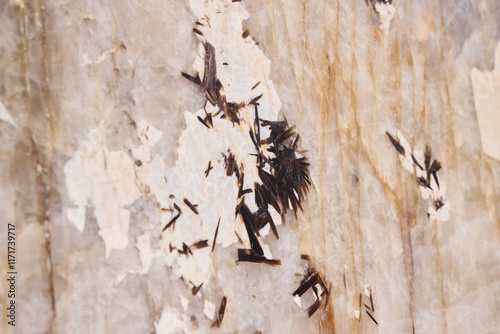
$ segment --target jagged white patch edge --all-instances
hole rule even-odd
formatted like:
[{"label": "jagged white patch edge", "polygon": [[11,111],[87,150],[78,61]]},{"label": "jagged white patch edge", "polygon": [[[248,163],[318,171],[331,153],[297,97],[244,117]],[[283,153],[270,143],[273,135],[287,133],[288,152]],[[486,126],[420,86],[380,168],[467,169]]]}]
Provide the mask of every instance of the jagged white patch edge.
[{"label": "jagged white patch edge", "polygon": [[5,106],[0,99],[0,120],[7,122],[17,129],[18,127],[18,126],[12,117],[7,110]]},{"label": "jagged white patch edge", "polygon": [[[431,185],[434,185],[432,190],[425,187],[419,186],[421,193],[422,199],[426,200],[430,197],[432,201],[428,208],[427,214],[428,212],[429,217],[445,222],[449,221],[450,215],[449,217],[450,206],[449,202],[446,198],[446,192],[447,188],[442,180],[439,181],[440,187],[438,188],[434,180],[431,176]],[[417,177],[426,176],[418,167],[414,167],[414,163],[411,155],[413,154],[416,160],[423,166],[424,154],[422,150],[412,150],[410,145],[401,132],[397,129],[397,136],[401,145],[405,150],[405,155],[398,154],[404,169],[413,174]],[[443,200],[443,206],[437,210],[435,208],[433,203],[437,200]]]},{"label": "jagged white patch edge", "polygon": [[[242,165],[245,175],[244,188],[253,188],[253,182],[260,182],[256,165],[256,157],[249,155],[256,152],[248,133],[254,122],[254,106],[248,106],[240,110],[240,124],[233,124],[228,119],[213,118],[214,129],[209,129],[199,122],[197,117],[205,118],[205,110],[201,109],[194,114],[185,112],[186,128],[179,138],[178,157],[173,168],[166,168],[159,157],[154,157],[150,166],[145,164],[139,168],[138,173],[142,183],[148,186],[156,197],[161,207],[170,207],[175,203],[181,206],[183,212],[175,224],[175,229],[171,228],[162,233],[161,251],[168,265],[172,266],[177,275],[185,277],[197,285],[207,281],[212,273],[211,259],[209,249],[195,250],[196,254],[192,257],[180,256],[177,251],[171,252],[170,247],[182,248],[182,243],[189,245],[200,240],[207,239],[212,240],[220,216],[221,221],[217,241],[226,247],[239,240],[234,231],[249,245],[247,234],[240,217],[235,217],[234,210],[239,201],[237,197],[238,189],[236,176],[226,176],[222,153],[227,155],[229,149],[235,156],[235,160]],[[248,18],[248,12],[238,3],[215,1],[193,1],[189,1],[194,12],[205,25],[196,27],[206,36],[202,40],[210,43],[214,48],[217,65],[217,75],[223,85],[224,93],[229,101],[246,102],[259,95],[264,94],[259,101],[259,117],[263,119],[276,120],[282,106],[270,78],[270,62],[251,38],[242,39],[242,21]],[[196,72],[202,76],[204,69],[204,46],[200,43],[198,55],[193,66]],[[178,212],[161,214],[162,229]],[[251,210],[257,210],[253,193],[248,195],[245,202]],[[184,197],[197,206],[200,215],[194,214],[183,202]],[[214,114],[219,110],[207,103],[206,112]],[[209,160],[214,167],[207,178],[205,173]],[[281,224],[281,217],[275,212],[271,212],[277,224]],[[270,249],[263,244],[265,255],[271,256]],[[268,134],[267,129],[262,128],[264,138]],[[251,89],[257,82],[261,82],[256,89]],[[171,200],[170,195],[176,196]]]},{"label": "jagged white patch edge", "polygon": [[390,27],[391,21],[395,14],[396,10],[393,4],[377,2],[375,5],[375,9],[376,11],[379,15],[380,22],[379,29],[386,35],[388,35],[388,32]]},{"label": "jagged white patch edge", "polygon": [[68,218],[79,230],[83,231],[84,224],[81,214],[90,202],[95,206],[95,215],[100,229],[99,233],[105,242],[107,259],[112,249],[124,249],[128,243],[128,232],[130,213],[125,207],[133,202],[142,195],[135,182],[134,161],[123,151],[109,151],[105,146],[101,128],[90,129],[89,140],[83,141],[73,157],[64,165],[64,171],[69,198],[77,206],[67,211]]},{"label": "jagged white patch edge", "polygon": [[[214,119],[215,130],[208,130],[197,120],[197,116],[205,117],[203,108],[194,114],[185,112],[186,128],[179,140],[179,157],[173,168],[166,169],[162,158],[157,155],[151,161],[150,156],[151,147],[159,141],[162,133],[143,120],[138,122],[137,136],[143,144],[131,150],[135,158],[141,160],[142,165],[137,167],[125,152],[108,150],[105,145],[101,127],[90,130],[88,141],[82,142],[79,149],[64,167],[69,197],[76,206],[68,211],[68,216],[78,229],[84,230],[80,219],[75,220],[75,212],[82,212],[90,202],[94,205],[100,234],[105,242],[107,258],[113,249],[126,248],[128,241],[129,210],[124,207],[143,195],[146,185],[162,207],[168,207],[175,203],[181,204],[184,197],[199,205],[198,210],[204,214],[202,219],[184,206],[183,218],[194,223],[186,224],[179,222],[174,233],[163,235],[161,249],[152,254],[141,240],[137,243],[143,264],[142,274],[146,271],[153,258],[163,256],[178,275],[189,278],[198,285],[210,278],[211,272],[209,248],[196,250],[196,256],[188,259],[168,250],[172,241],[178,248],[182,242],[191,243],[207,237],[212,237],[220,214],[227,216],[219,232],[218,243],[222,243],[225,247],[238,240],[233,231],[237,231],[244,242],[248,243],[244,224],[234,219],[234,209],[237,203],[237,191],[236,178],[225,176],[225,169],[220,167],[221,154],[229,149],[244,166],[245,176],[245,188],[253,187],[253,182],[259,181],[254,158],[249,154],[255,152],[248,133],[253,123],[253,107],[247,107],[240,111],[241,125],[234,125],[228,120]],[[212,28],[206,39],[215,46],[218,72],[228,100],[248,101],[261,94],[259,116],[263,119],[275,120],[282,106],[270,78],[270,62],[251,38],[241,39],[242,21],[248,18],[248,12],[238,3],[207,2],[191,1],[194,7],[203,7],[207,16],[214,15],[220,10],[225,19],[219,18],[218,22],[230,23],[226,26],[217,26],[220,30]],[[203,73],[203,52],[200,52],[193,66]],[[166,224],[174,215],[160,211],[158,215],[162,224]],[[205,180],[204,172],[209,159],[215,168]],[[280,224],[280,216],[272,210],[270,211],[276,223]],[[269,246],[262,244],[267,256],[271,257]],[[251,200],[246,202],[252,210],[257,209]],[[193,191],[193,186],[201,184],[203,188],[201,192],[199,188]],[[224,67],[221,62],[230,62],[232,66]],[[262,127],[263,138],[269,133]],[[175,193],[177,197],[173,201],[169,195]],[[253,86],[260,81],[258,87],[252,91]],[[204,202],[209,197],[212,201]]]}]

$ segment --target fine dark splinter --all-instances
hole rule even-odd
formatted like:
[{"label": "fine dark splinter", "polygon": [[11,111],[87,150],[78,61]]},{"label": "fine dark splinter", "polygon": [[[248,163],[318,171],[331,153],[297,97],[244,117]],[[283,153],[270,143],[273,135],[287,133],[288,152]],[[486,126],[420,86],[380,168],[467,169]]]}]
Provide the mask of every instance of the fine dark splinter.
[{"label": "fine dark splinter", "polygon": [[211,161],[209,161],[207,169],[206,168],[205,173],[205,174],[207,178],[210,172],[213,168],[211,165]]},{"label": "fine dark splinter", "polygon": [[198,286],[197,286],[193,283],[190,281],[188,282],[193,286],[191,290],[192,294],[192,295],[196,295],[199,291],[203,285],[204,283],[204,282],[202,283]]},{"label": "fine dark splinter", "polygon": [[197,205],[195,203],[194,205],[190,203],[190,201],[185,198],[184,197],[184,202],[194,213],[198,215],[199,213],[196,208]]},{"label": "fine dark splinter", "polygon": [[162,230],[162,232],[163,232],[171,226],[175,224],[175,222],[179,217],[181,213],[178,213],[177,215],[173,217],[170,221]]},{"label": "fine dark splinter", "polygon": [[211,328],[220,328],[221,325],[223,320],[226,307],[227,299],[227,298],[228,297],[224,296],[221,301],[221,302],[218,313],[217,318],[212,325]]},{"label": "fine dark splinter", "polygon": [[213,252],[215,248],[217,238],[220,224],[220,218],[221,220],[220,216],[219,218],[215,232],[212,246],[211,252]]},{"label": "fine dark splinter", "polygon": [[262,263],[267,264],[273,266],[281,265],[281,260],[277,259],[268,259],[265,257],[261,255],[256,254],[253,250],[249,249],[238,249],[238,262],[245,262]]}]

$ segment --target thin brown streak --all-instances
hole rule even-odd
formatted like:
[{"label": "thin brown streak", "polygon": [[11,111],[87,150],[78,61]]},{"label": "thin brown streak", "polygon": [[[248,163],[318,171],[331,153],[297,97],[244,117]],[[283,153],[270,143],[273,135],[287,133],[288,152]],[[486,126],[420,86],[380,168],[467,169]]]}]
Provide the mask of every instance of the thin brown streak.
[{"label": "thin brown streak", "polygon": [[[37,185],[40,190],[38,201],[39,215],[40,223],[44,225],[45,239],[45,246],[47,254],[50,284],[51,306],[53,314],[53,322],[56,316],[54,276],[51,237],[51,224],[49,212],[52,179],[53,173],[53,165],[55,141],[54,117],[51,106],[51,98],[49,88],[49,76],[50,72],[49,63],[49,57],[47,53],[46,13],[44,9],[44,1],[37,2],[38,7],[32,9],[39,13],[30,13],[26,16],[36,16],[41,18],[42,31],[41,35],[42,43],[41,47],[43,56],[43,68],[41,69],[44,80],[40,93],[43,104],[47,106],[45,111],[49,115],[46,128],[41,129],[47,133],[41,133],[40,137],[47,136],[51,144],[47,150],[47,153],[41,152],[35,140],[37,134],[33,127],[33,98],[30,94],[30,129],[32,141],[32,147],[36,156],[35,163],[35,171],[38,165],[42,166],[42,171],[37,173]],[[30,53],[29,46],[32,45],[28,42],[28,47],[26,53]],[[29,72],[29,65],[27,65],[27,72]],[[39,110],[35,111],[38,115]]]},{"label": "thin brown streak", "polygon": [[439,269],[441,300],[441,304],[443,315],[443,327],[444,332],[447,332],[447,323],[446,304],[444,291],[443,276],[443,272],[440,255],[439,238],[439,236],[437,226],[437,221],[434,217],[433,222],[433,226],[435,238],[434,237],[435,243],[435,245],[437,253],[437,260]]},{"label": "thin brown streak", "polygon": [[[446,86],[445,84],[446,92],[446,109],[447,113],[442,116],[447,118],[444,123],[448,125],[451,139],[454,141],[456,137],[454,133],[454,129],[452,120],[454,119],[451,114],[452,114],[451,96],[450,95],[448,75],[446,71],[442,70],[445,78]],[[444,326],[444,332],[448,331],[446,307],[443,285],[443,274],[440,256],[438,233],[436,220],[434,218],[434,227],[436,238],[436,246],[440,273],[441,293],[441,301],[443,313]],[[442,62],[444,65],[446,56],[444,54],[445,50],[448,50],[448,43],[445,35],[446,31],[445,19],[443,11],[443,5],[442,0],[439,1],[442,31],[440,47],[440,53]],[[448,156],[454,157],[454,161],[448,161],[448,164],[453,165],[457,165],[457,147],[456,143],[446,145],[454,151],[448,152]],[[456,179],[454,184],[460,184],[459,173],[455,173]]]},{"label": "thin brown streak", "polygon": [[[411,236],[410,225],[407,220],[404,219],[403,204],[404,199],[400,197],[399,201],[399,205],[397,207],[398,211],[401,240],[402,245],[403,253],[404,264],[407,282],[407,286],[410,297],[408,301],[408,304],[413,333],[415,332],[415,327],[413,309],[413,301],[414,297],[413,288],[413,258],[411,242]],[[405,189],[403,186],[403,182],[402,180],[400,188]],[[406,222],[406,228],[405,230],[404,222]],[[411,260],[407,259],[411,256]],[[406,212],[406,218],[408,215]],[[408,245],[410,249],[408,251]]]},{"label": "thin brown streak", "polygon": [[[494,186],[490,186],[490,190],[492,194],[490,197],[486,197],[486,202],[488,206],[489,211],[492,212],[495,218],[497,229],[498,229],[499,237],[500,239],[500,213],[497,209],[496,203],[500,203],[500,199],[498,195]],[[493,169],[491,165],[487,160],[485,164],[487,170],[489,174],[489,179],[494,179],[494,174]],[[490,198],[492,197],[493,199]]]}]

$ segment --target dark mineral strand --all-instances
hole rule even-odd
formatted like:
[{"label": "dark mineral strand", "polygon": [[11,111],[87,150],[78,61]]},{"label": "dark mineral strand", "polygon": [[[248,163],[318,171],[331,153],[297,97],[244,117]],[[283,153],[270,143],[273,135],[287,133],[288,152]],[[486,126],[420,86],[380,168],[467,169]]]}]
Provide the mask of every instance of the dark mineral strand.
[{"label": "dark mineral strand", "polygon": [[[309,318],[313,315],[321,305],[322,302],[324,302],[325,309],[327,307],[331,288],[331,283],[328,289],[321,276],[321,275],[312,268],[310,268],[306,274],[299,287],[294,291],[293,296],[299,295],[297,296],[301,297],[307,290],[312,289],[314,294],[316,298],[315,302],[307,309]],[[320,294],[316,285],[319,284],[321,288],[322,292]]]},{"label": "dark mineral strand", "polygon": [[266,126],[270,128],[271,132],[269,138],[262,140],[261,143],[270,145],[267,150],[275,155],[268,162],[271,168],[271,174],[260,167],[259,174],[262,184],[273,196],[280,205],[282,211],[286,214],[286,210],[292,208],[296,215],[298,209],[302,209],[301,203],[308,189],[311,184],[309,178],[309,165],[307,158],[297,156],[297,143],[300,137],[295,134],[294,127],[288,127],[286,120],[277,122],[262,121],[262,126]]},{"label": "dark mineral strand", "polygon": [[268,259],[265,257],[261,255],[256,254],[252,249],[238,249],[238,262],[246,262],[261,263],[273,266],[281,265],[281,260],[277,259]]},{"label": "dark mineral strand", "polygon": [[236,209],[236,214],[240,214],[244,222],[247,233],[250,241],[250,245],[256,254],[263,256],[264,254],[259,242],[255,234],[254,225],[255,227],[255,220],[253,215],[247,205],[243,201],[239,203]]},{"label": "dark mineral strand", "polygon": [[192,249],[198,249],[205,248],[209,246],[208,243],[208,239],[204,239],[206,240],[200,240],[194,243],[189,247]]},{"label": "dark mineral strand", "polygon": [[214,236],[211,252],[213,252],[215,248],[217,238],[220,224],[220,218],[221,220],[220,216],[218,222],[214,235]]},{"label": "dark mineral strand", "polygon": [[227,300],[226,296],[224,296],[221,301],[221,302],[218,313],[217,318],[213,323],[211,326],[211,328],[220,328],[221,325],[223,320],[226,307]]},{"label": "dark mineral strand", "polygon": [[404,156],[406,152],[405,151],[405,150],[401,145],[390,133],[386,131],[386,134],[389,138],[391,142],[395,148],[400,154]]},{"label": "dark mineral strand", "polygon": [[227,157],[223,152],[222,156],[223,155],[225,161],[226,171],[226,175],[231,177],[237,168],[237,165],[234,154],[230,152],[229,151]]},{"label": "dark mineral strand", "polygon": [[192,204],[190,201],[185,198],[184,199],[184,203],[197,215],[199,214],[198,210],[196,208],[197,205],[196,204]]},{"label": "dark mineral strand", "polygon": [[211,166],[211,161],[209,161],[207,169],[205,170],[205,174],[207,178],[210,172],[213,168],[212,164]]},{"label": "dark mineral strand", "polygon": [[193,255],[192,251],[189,246],[184,243],[182,245],[182,250],[180,249],[178,249],[178,253],[187,257],[189,257],[189,255]]},{"label": "dark mineral strand", "polygon": [[201,288],[203,286],[204,282],[202,283],[198,286],[197,286],[193,283],[190,281],[190,284],[194,287],[192,287],[191,291],[193,295],[196,295]]},{"label": "dark mineral strand", "polygon": [[[182,76],[199,86],[206,99],[214,106],[218,106],[223,115],[221,117],[226,118],[232,122],[239,124],[240,120],[238,116],[240,109],[246,104],[242,102],[228,102],[226,97],[223,93],[223,85],[217,77],[217,72],[215,54],[215,48],[209,43],[204,41],[203,45],[205,50],[203,79],[201,81],[199,74],[193,76],[185,72],[181,72]],[[200,116],[198,119],[208,128],[213,127],[212,118],[211,114],[208,114],[203,120]],[[197,34],[202,34],[198,29],[194,28]]]},{"label": "dark mineral strand", "polygon": [[162,232],[163,232],[169,228],[170,226],[174,225],[176,221],[180,216],[181,213],[179,212],[177,215],[172,218],[169,222],[162,230]]},{"label": "dark mineral strand", "polygon": [[371,313],[367,311],[369,310],[365,310],[366,312],[374,323],[377,325],[378,325],[378,323],[376,319],[374,318],[372,314],[369,314]]}]

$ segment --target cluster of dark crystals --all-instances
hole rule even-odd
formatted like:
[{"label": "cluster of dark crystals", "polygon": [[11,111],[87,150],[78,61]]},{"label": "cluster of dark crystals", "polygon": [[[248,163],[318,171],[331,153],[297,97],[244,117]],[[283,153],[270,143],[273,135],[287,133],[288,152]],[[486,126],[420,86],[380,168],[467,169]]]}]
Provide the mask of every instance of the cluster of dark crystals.
[{"label": "cluster of dark crystals", "polygon": [[310,263],[311,261],[309,255],[302,254],[301,257],[304,260],[308,261],[308,266],[304,277],[300,283],[299,287],[293,292],[293,296],[298,296],[300,297],[310,289],[313,291],[315,298],[315,302],[311,305],[310,305],[307,310],[309,318],[316,312],[323,302],[325,309],[328,304],[331,287],[327,287],[321,275],[315,269]]},{"label": "cluster of dark crystals", "polygon": [[259,169],[259,175],[263,184],[263,187],[267,189],[266,193],[272,194],[274,198],[270,203],[279,201],[281,210],[285,214],[290,207],[296,213],[298,208],[302,209],[301,202],[304,198],[311,183],[309,177],[309,164],[306,157],[297,157],[297,144],[300,136],[294,132],[294,126],[288,127],[287,120],[279,122],[262,121],[262,125],[270,128],[271,132],[270,137],[262,141],[263,144],[269,144],[268,151],[274,154],[274,157],[268,160],[272,173],[267,173],[261,166]]},{"label": "cluster of dark crystals", "polygon": [[[239,261],[245,261],[276,265],[281,264],[280,260],[271,260],[264,257],[263,252],[257,237],[262,228],[269,224],[275,236],[279,239],[277,229],[269,211],[270,205],[281,215],[283,220],[288,209],[292,209],[296,214],[298,209],[302,209],[301,203],[311,185],[309,175],[309,164],[306,157],[298,157],[297,146],[299,135],[295,133],[293,126],[289,127],[287,121],[271,121],[259,119],[258,112],[258,104],[255,100],[255,116],[253,130],[251,127],[249,133],[256,150],[258,172],[261,183],[254,183],[255,203],[258,208],[256,212],[251,212],[243,198],[236,209],[236,215],[240,214],[245,224],[252,250],[239,249]],[[261,140],[261,126],[270,128],[270,134],[268,138]],[[273,154],[272,158],[263,154],[262,145],[267,145],[267,151]]]},{"label": "cluster of dark crystals", "polygon": [[[217,114],[222,111],[221,117],[226,118],[233,123],[240,124],[239,113],[240,109],[246,105],[242,102],[235,102],[227,101],[226,97],[223,93],[223,85],[217,77],[216,61],[215,56],[215,49],[210,43],[205,42],[203,43],[205,51],[203,80],[201,80],[198,72],[194,77],[185,72],[181,72],[182,76],[194,83],[200,86],[200,88],[208,102],[219,108],[219,112]],[[198,118],[207,128],[213,127],[212,118],[212,114],[207,114],[204,120],[199,116]],[[198,29],[198,34],[201,34]]]},{"label": "cluster of dark crystals", "polygon": [[[297,157],[297,144],[299,137],[294,130],[294,126],[289,127],[287,121],[270,121],[258,119],[258,101],[263,95],[259,95],[253,99],[247,105],[255,105],[255,113],[254,130],[249,132],[257,151],[259,174],[262,184],[256,190],[256,203],[260,210],[258,214],[260,223],[256,224],[257,230],[261,228],[271,220],[267,210],[268,204],[273,206],[280,214],[285,214],[290,204],[295,213],[301,206],[301,202],[305,195],[310,184],[309,175],[309,164],[306,157]],[[217,107],[224,113],[220,116],[240,125],[239,110],[246,105],[244,102],[228,102],[223,92],[222,84],[217,77],[215,50],[210,43],[204,42],[205,55],[203,81],[197,73],[194,77],[182,71],[183,76],[194,83],[199,85],[208,102]],[[271,130],[270,137],[264,140],[260,139],[260,123]],[[213,128],[212,115],[207,113],[205,118],[197,117],[207,128]],[[264,157],[261,148],[261,144],[269,144],[268,152],[275,154],[273,158]],[[227,176],[232,175],[234,168],[228,165]],[[267,172],[264,168],[266,164],[270,167],[271,173]],[[199,30],[195,33],[203,35]],[[206,175],[210,172],[208,168]],[[277,234],[273,228],[273,233]],[[253,87],[255,88],[260,82]]]},{"label": "cluster of dark crystals", "polygon": [[[166,224],[162,230],[163,233],[166,230],[171,227],[175,228],[175,223],[182,213],[182,212],[181,208],[175,203],[173,204],[173,209],[164,209],[164,210],[173,212],[174,209],[177,211],[177,215],[176,215]],[[197,215],[199,214],[199,213],[196,208],[198,206],[197,204],[193,204],[188,200],[184,197],[183,203]]]},{"label": "cluster of dark crystals", "polygon": [[[194,243],[190,246],[184,243],[183,242],[182,247],[181,249],[177,249],[178,254],[183,255],[185,255],[188,259],[190,255],[193,255],[193,249],[200,249],[204,248],[209,247],[208,242],[208,240],[204,239],[206,240],[200,240]],[[172,246],[171,242],[169,248],[170,252],[171,252],[177,248],[173,246]]]},{"label": "cluster of dark crystals", "polygon": [[[417,160],[413,154],[411,154],[412,161],[417,168],[424,172],[424,176],[417,177],[417,182],[419,186],[431,189],[432,190],[431,182],[431,178],[434,178],[436,184],[439,190],[440,188],[439,180],[437,174],[437,173],[442,167],[440,162],[436,160],[432,160],[431,155],[431,149],[429,145],[426,145],[424,156],[424,160],[423,167],[421,162],[417,161]],[[400,155],[405,156],[407,152],[405,150],[401,145],[390,133],[386,132],[386,134],[393,145]],[[439,198],[433,201],[436,210],[439,210],[444,204],[443,199]]]},{"label": "cluster of dark crystals", "polygon": [[[433,177],[439,190],[440,189],[439,180],[437,176],[437,172],[441,169],[441,165],[439,161],[435,160],[431,160],[431,148],[427,145],[424,155],[425,159],[423,168],[415,159],[414,161],[418,168],[423,172],[425,167],[425,176],[417,178],[417,181],[420,186],[425,187],[432,189],[431,184],[430,186],[431,181],[431,177]],[[432,201],[434,205],[436,210],[438,210],[444,205],[443,198],[439,198]]]},{"label": "cluster of dark crystals", "polygon": [[[181,249],[177,249],[178,253],[187,257],[193,254],[192,249],[199,249],[203,248],[208,247],[208,240],[200,240],[189,246],[183,242]],[[171,227],[175,230],[175,224],[178,219],[183,212],[178,204],[174,203],[172,208],[166,209],[162,209],[162,210],[174,212],[174,209],[178,213],[163,227],[162,232],[166,231]],[[198,210],[195,208],[199,205],[195,204],[192,204],[188,199],[184,198],[183,201],[186,206],[194,213],[197,215],[199,214]],[[170,253],[177,248],[174,247],[170,243]]]},{"label": "cluster of dark crystals", "polygon": [[232,176],[235,172],[237,177],[239,176],[239,171],[236,160],[235,159],[235,155],[228,150],[228,155],[226,156],[223,152],[222,155],[224,158],[225,167],[226,171],[226,176]]},{"label": "cluster of dark crystals", "polygon": [[414,162],[421,171],[424,171],[425,167],[425,176],[417,178],[418,185],[432,189],[431,184],[430,186],[431,180],[431,175],[435,181],[439,190],[439,181],[437,176],[437,172],[441,169],[441,165],[439,161],[435,160],[431,160],[431,149],[427,144],[424,156],[424,166],[422,167],[416,160],[412,155],[412,157]]},{"label": "cluster of dark crystals", "polygon": [[[306,157],[302,156],[297,148],[299,137],[294,126],[289,126],[287,121],[270,121],[260,119],[258,113],[259,100],[263,95],[257,96],[247,103],[227,101],[226,97],[223,92],[223,86],[217,76],[215,53],[214,47],[209,42],[203,42],[205,51],[203,81],[198,73],[194,76],[181,72],[182,76],[199,86],[207,101],[213,105],[218,107],[219,111],[214,115],[207,113],[204,118],[198,117],[199,121],[207,128],[213,128],[213,117],[217,116],[222,112],[221,118],[225,118],[236,124],[240,124],[239,110],[248,105],[253,105],[255,109],[254,123],[249,132],[250,137],[255,147],[258,172],[260,183],[255,182],[253,189],[243,189],[244,181],[244,175],[243,165],[238,165],[234,155],[229,150],[227,154],[222,153],[227,176],[235,175],[237,179],[239,204],[235,207],[235,216],[241,216],[250,242],[251,249],[238,248],[238,262],[246,262],[266,264],[272,266],[281,265],[281,259],[267,259],[258,239],[260,230],[269,224],[275,237],[279,239],[276,226],[269,211],[270,207],[274,208],[281,216],[283,221],[288,210],[292,210],[296,216],[298,209],[302,210],[302,202],[305,198],[311,184],[309,173],[309,163]],[[302,296],[308,289],[312,289],[316,297],[316,301],[308,309],[308,313],[311,317],[323,303],[327,305],[331,287],[327,288],[320,274],[311,268],[306,274],[300,286],[292,295]],[[202,240],[190,246],[183,244],[183,249],[178,252],[187,256],[192,255],[191,248],[200,248],[209,246],[207,240]],[[216,321],[212,324],[212,328],[219,328],[225,313],[227,298],[223,296]],[[254,191],[257,210],[253,213],[246,204],[244,195]],[[265,139],[261,139],[261,126],[270,128],[270,136]],[[216,243],[220,223],[219,219],[212,244],[212,253]],[[212,168],[210,160],[204,173],[207,178]],[[199,286],[193,284],[192,293],[196,294],[204,283]],[[184,203],[194,212],[198,214],[196,208],[187,201]],[[180,211],[164,229],[170,227],[179,216]],[[196,34],[203,36],[201,31],[194,28]],[[244,31],[242,38],[248,37],[248,32]],[[251,89],[255,89],[261,82],[257,82]],[[266,156],[265,151],[272,154]],[[204,25],[197,21],[197,25]],[[265,144],[266,150],[262,149]]]},{"label": "cluster of dark crystals", "polygon": [[[309,164],[306,157],[297,157],[297,145],[299,137],[295,132],[293,127],[289,127],[286,120],[273,122],[259,119],[258,114],[258,102],[262,94],[249,101],[248,105],[253,105],[255,109],[254,129],[249,132],[256,149],[257,163],[259,176],[261,183],[254,183],[255,202],[259,210],[252,213],[244,201],[243,195],[252,192],[252,189],[243,189],[244,173],[231,152],[227,155],[223,153],[227,177],[236,174],[239,189],[237,198],[242,198],[236,209],[236,216],[241,215],[247,231],[252,248],[251,250],[239,250],[238,261],[264,263],[272,265],[280,264],[280,260],[268,260],[263,255],[263,251],[257,238],[261,229],[269,223],[275,237],[280,239],[274,222],[269,212],[269,206],[273,207],[283,218],[289,208],[296,213],[298,209],[302,209],[301,202],[304,198],[310,185],[309,174]],[[239,110],[247,104],[243,102],[228,102],[223,92],[222,85],[217,77],[215,53],[214,47],[209,42],[203,42],[205,51],[203,81],[197,73],[194,77],[182,71],[183,76],[198,85],[209,103],[219,108],[219,112],[223,112],[222,117],[240,125]],[[198,117],[199,121],[208,128],[213,128],[212,115],[207,113],[205,118]],[[260,132],[261,122],[263,127],[270,127],[270,137],[261,141]],[[269,145],[267,151],[273,154],[271,158],[264,155],[261,148],[263,144]],[[210,163],[205,173],[207,177],[211,167]],[[199,29],[196,33],[202,35]],[[258,87],[259,82],[253,88]]]}]

